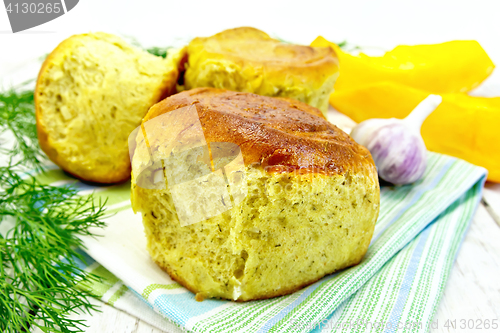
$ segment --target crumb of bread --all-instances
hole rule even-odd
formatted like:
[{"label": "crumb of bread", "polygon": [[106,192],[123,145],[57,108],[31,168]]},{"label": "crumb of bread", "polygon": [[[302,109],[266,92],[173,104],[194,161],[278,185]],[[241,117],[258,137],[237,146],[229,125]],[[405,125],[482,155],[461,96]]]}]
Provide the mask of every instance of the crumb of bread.
[{"label": "crumb of bread", "polygon": [[[174,278],[196,294],[196,299],[221,298],[242,301],[267,298],[287,294],[313,282],[328,274],[359,263],[368,248],[378,213],[378,184],[363,175],[345,175],[327,176],[319,174],[271,174],[258,167],[248,166],[245,170],[249,193],[240,204],[219,215],[192,225],[180,226],[173,199],[169,190],[146,190],[133,184],[132,191],[134,209],[142,213],[148,244],[148,249],[154,261]],[[203,201],[212,194],[186,191],[183,198],[189,205],[196,206],[210,204]]]}]

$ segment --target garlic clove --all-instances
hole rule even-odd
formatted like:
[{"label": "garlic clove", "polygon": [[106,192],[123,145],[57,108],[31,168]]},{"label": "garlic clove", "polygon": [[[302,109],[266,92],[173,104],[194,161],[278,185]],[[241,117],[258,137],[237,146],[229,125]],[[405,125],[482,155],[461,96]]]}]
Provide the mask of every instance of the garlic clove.
[{"label": "garlic clove", "polygon": [[380,178],[397,185],[410,184],[420,179],[423,175],[427,166],[426,148],[423,140],[420,134],[420,127],[427,116],[438,106],[441,101],[441,96],[434,95],[430,95],[416,107],[408,117],[403,120],[394,118],[388,119],[369,119],[357,125],[351,133],[351,137],[357,142],[367,148],[371,153],[377,168]]}]

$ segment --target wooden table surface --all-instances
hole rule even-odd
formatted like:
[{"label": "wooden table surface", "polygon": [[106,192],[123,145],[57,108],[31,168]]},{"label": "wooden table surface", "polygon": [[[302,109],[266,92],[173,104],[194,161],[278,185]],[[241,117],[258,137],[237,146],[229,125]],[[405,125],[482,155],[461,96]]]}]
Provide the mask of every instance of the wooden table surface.
[{"label": "wooden table surface", "polygon": [[[483,198],[478,208],[460,249],[455,263],[450,273],[449,279],[434,319],[435,326],[430,328],[430,332],[472,332],[468,327],[461,330],[461,326],[474,322],[475,327],[487,320],[497,319],[500,323],[500,286],[499,282],[500,274],[500,184],[496,184],[487,182],[483,194]],[[73,315],[74,318],[85,319],[88,326],[85,332],[92,333],[158,333],[165,332],[129,314],[108,305],[98,300],[92,299],[93,303],[100,305],[101,312],[94,312],[90,314]],[[347,132],[352,128],[353,124],[352,120],[334,111],[330,110],[328,119]],[[500,330],[488,330],[482,329],[481,332],[499,332]],[[41,333],[37,328],[32,332]]]}]

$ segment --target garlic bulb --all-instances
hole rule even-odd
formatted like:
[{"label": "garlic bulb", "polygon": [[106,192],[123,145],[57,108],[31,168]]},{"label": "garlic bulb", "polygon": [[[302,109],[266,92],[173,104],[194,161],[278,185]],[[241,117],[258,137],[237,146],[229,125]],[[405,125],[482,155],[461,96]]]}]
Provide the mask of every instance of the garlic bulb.
[{"label": "garlic bulb", "polygon": [[421,178],[425,171],[427,163],[426,152],[426,148],[420,133],[420,129],[423,122],[427,117],[441,102],[442,98],[438,95],[430,95],[425,99],[404,119],[369,119],[357,125],[351,133],[351,137],[358,143],[366,147],[371,153],[376,165],[380,178],[391,183],[400,185],[413,183]]}]

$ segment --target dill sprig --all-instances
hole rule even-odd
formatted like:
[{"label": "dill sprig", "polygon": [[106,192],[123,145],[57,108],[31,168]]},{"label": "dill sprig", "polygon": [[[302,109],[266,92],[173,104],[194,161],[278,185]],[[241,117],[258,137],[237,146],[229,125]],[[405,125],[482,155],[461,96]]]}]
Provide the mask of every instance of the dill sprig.
[{"label": "dill sprig", "polygon": [[345,40],[336,44],[343,50],[347,52],[352,52],[357,51],[362,49],[363,48],[357,45],[353,45],[349,43]]},{"label": "dill sprig", "polygon": [[145,49],[148,53],[165,58],[167,57],[168,51],[171,48],[169,47],[153,47]]},{"label": "dill sprig", "polygon": [[142,45],[135,37],[131,36],[125,36],[125,39],[132,45],[141,49],[142,49],[151,54],[165,58],[167,57],[168,51],[171,47],[157,47],[155,46],[147,48]]},{"label": "dill sprig", "polygon": [[10,158],[17,158],[21,165],[30,168],[35,168],[40,171],[45,158],[39,147],[37,135],[35,114],[34,101],[34,91],[23,89],[20,93],[19,90],[24,88],[33,81],[27,81],[19,86],[8,91],[0,94],[0,133],[10,132],[14,138],[13,146],[9,147],[5,142],[0,142],[0,153],[7,155]]},{"label": "dill sprig", "polygon": [[33,176],[20,176],[28,167],[39,171],[43,169],[44,156],[38,145],[34,108],[33,91],[28,90],[20,92],[14,89],[0,94],[0,133],[10,132],[14,139],[14,143],[1,142],[1,150],[9,162],[6,166],[0,166],[0,229],[5,231],[0,234],[0,332],[14,333],[27,332],[35,326],[46,332],[83,332],[84,320],[69,318],[70,314],[79,311],[89,312],[98,309],[86,298],[91,295],[87,288],[81,287],[97,279],[95,275],[88,273],[78,266],[77,260],[84,260],[76,249],[83,246],[79,236],[91,235],[90,227],[104,227],[103,219],[105,202],[95,202],[93,196],[79,196],[76,188],[69,186],[60,187],[41,184]]},{"label": "dill sprig", "polygon": [[0,235],[0,246],[2,250],[0,256],[0,313],[4,314],[0,320],[0,332],[17,332],[26,331],[34,325],[46,332],[81,332],[82,321],[68,318],[69,313],[74,313],[77,309],[85,311],[95,310],[95,306],[90,303],[86,297],[92,295],[84,289],[76,287],[79,282],[97,279],[77,266],[76,258],[83,260],[75,248],[82,246],[82,241],[76,236],[91,235],[89,227],[103,227],[104,203],[95,204],[92,196],[88,197],[78,196],[76,189],[69,186],[58,187],[40,184],[33,178],[23,179],[18,173],[14,172],[12,166],[0,167],[0,186],[4,189],[0,196],[0,213],[2,217],[10,216],[15,225],[7,231],[5,235]]}]

